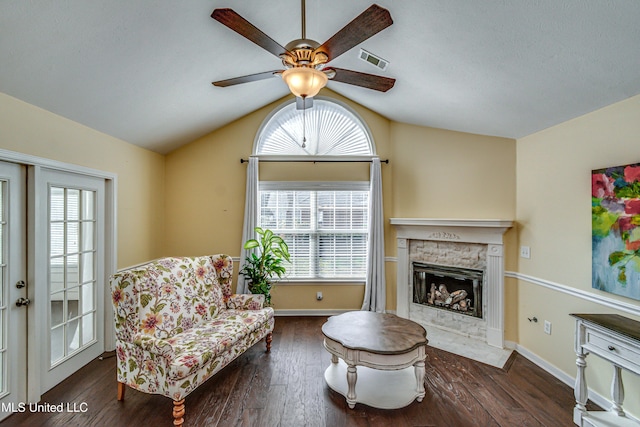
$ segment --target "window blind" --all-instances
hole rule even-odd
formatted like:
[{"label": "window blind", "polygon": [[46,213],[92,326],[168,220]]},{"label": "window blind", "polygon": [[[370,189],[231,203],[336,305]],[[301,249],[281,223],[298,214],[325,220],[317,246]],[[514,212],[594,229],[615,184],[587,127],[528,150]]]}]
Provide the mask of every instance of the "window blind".
[{"label": "window blind", "polygon": [[364,279],[366,271],[366,258],[369,216],[368,211],[369,195],[367,183],[357,182],[333,183],[261,183],[259,195],[260,199],[260,206],[258,222],[261,227],[271,229],[275,233],[282,236],[289,246],[292,261],[286,265],[288,279]]}]

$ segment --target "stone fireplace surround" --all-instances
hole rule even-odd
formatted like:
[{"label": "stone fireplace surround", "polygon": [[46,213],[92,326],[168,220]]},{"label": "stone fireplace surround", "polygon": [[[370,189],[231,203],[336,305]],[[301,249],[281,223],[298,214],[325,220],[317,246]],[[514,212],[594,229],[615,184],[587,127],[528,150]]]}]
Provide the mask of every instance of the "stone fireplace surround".
[{"label": "stone fireplace surround", "polygon": [[[396,228],[397,236],[397,315],[413,320],[428,328],[432,326],[453,330],[461,334],[481,339],[491,346],[502,349],[504,345],[504,262],[503,235],[514,223],[509,220],[402,218],[393,218],[389,221]],[[469,252],[475,260],[474,268],[484,269],[483,319],[474,319],[462,314],[439,314],[437,309],[413,304],[412,275],[411,262],[416,261],[426,261],[451,266],[453,258],[457,260],[461,257],[456,255],[452,258],[447,252]],[[437,322],[442,316],[446,317],[449,328]],[[461,267],[470,267],[470,265],[457,265]],[[437,255],[433,250],[442,252]]]}]

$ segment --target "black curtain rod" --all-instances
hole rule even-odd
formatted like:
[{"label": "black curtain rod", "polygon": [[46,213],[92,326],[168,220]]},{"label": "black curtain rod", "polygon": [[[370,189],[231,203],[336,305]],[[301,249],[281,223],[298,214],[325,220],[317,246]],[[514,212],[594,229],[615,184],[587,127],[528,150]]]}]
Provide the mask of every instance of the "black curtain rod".
[{"label": "black curtain rod", "polygon": [[[319,159],[313,160],[305,160],[301,159],[293,160],[270,160],[267,159],[263,160],[259,160],[259,162],[300,162],[323,163],[346,163],[363,162],[370,163],[372,160],[317,160]],[[241,157],[240,162],[241,164],[248,163],[248,159],[242,159]],[[387,159],[385,160],[380,160],[381,163],[389,164],[389,160]]]}]

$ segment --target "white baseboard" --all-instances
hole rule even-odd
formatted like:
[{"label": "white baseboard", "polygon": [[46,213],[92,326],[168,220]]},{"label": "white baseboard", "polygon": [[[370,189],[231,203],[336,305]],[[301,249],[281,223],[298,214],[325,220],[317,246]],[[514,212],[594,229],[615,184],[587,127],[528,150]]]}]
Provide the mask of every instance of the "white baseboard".
[{"label": "white baseboard", "polygon": [[338,315],[352,310],[340,310],[332,309],[324,310],[302,309],[275,309],[275,316],[329,316]]},{"label": "white baseboard", "polygon": [[[305,309],[279,309],[281,310],[275,309],[275,316],[330,316],[337,315],[348,312],[358,310],[356,309],[325,309],[321,310]],[[391,314],[396,314],[396,310],[387,310],[386,313]]]},{"label": "white baseboard", "polygon": [[[515,344],[515,350],[520,354],[536,365],[555,377],[567,385],[573,388],[575,383],[575,377],[570,376],[555,366],[546,361],[519,344]],[[597,401],[596,403],[600,405]]]}]

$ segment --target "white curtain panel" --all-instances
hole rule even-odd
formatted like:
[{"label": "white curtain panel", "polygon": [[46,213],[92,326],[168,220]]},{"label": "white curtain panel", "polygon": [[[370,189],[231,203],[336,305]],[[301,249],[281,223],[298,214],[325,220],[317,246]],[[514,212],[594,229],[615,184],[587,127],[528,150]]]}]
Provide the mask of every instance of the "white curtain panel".
[{"label": "white curtain panel", "polygon": [[375,156],[372,160],[370,175],[370,216],[367,267],[364,301],[361,310],[380,312],[381,313],[385,312],[386,298],[384,241],[384,224],[382,194],[381,167],[381,163],[379,158]]},{"label": "white curtain panel", "polygon": [[[244,266],[246,257],[250,255],[253,251],[244,249],[244,244],[247,240],[255,238],[255,227],[257,226],[258,200],[259,174],[259,161],[257,157],[250,156],[248,161],[245,201],[245,206],[240,255],[239,270]],[[236,293],[250,293],[247,282],[243,276],[239,276]]]}]

